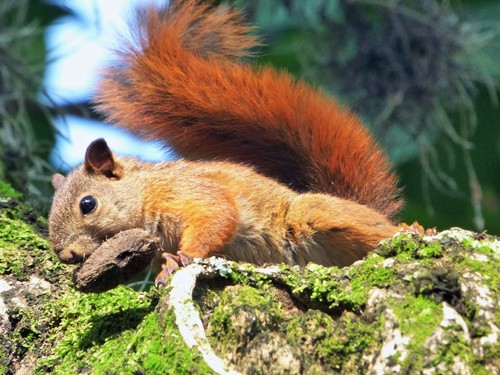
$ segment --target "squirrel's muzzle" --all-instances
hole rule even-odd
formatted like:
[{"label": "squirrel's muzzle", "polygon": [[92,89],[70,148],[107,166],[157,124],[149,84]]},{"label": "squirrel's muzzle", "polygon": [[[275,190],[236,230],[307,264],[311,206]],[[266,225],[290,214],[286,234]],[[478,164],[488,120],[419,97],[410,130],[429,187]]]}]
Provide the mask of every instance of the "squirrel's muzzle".
[{"label": "squirrel's muzzle", "polygon": [[81,236],[78,237],[67,245],[63,247],[59,247],[54,244],[54,248],[57,255],[61,262],[71,264],[75,264],[84,262],[94,251],[99,245],[99,242],[89,236]]}]

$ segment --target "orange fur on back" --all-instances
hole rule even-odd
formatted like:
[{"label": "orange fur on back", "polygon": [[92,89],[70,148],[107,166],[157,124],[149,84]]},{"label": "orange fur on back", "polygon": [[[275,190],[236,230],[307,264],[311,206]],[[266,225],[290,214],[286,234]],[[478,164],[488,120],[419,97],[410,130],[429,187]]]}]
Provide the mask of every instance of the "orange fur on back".
[{"label": "orange fur on back", "polygon": [[227,7],[212,8],[196,0],[176,1],[167,9],[149,9],[139,14],[134,40],[116,54],[118,62],[106,70],[96,96],[97,108],[111,121],[146,139],[162,138],[181,156],[192,159],[227,160],[252,165],[258,171],[277,180],[299,192],[307,191],[328,193],[366,205],[390,217],[397,213],[401,205],[395,176],[386,157],[360,120],[353,114],[320,91],[292,78],[288,74],[265,67],[257,68],[243,63],[240,58],[250,55],[249,50],[258,44],[255,37],[249,35],[250,27],[243,24],[238,12]]}]

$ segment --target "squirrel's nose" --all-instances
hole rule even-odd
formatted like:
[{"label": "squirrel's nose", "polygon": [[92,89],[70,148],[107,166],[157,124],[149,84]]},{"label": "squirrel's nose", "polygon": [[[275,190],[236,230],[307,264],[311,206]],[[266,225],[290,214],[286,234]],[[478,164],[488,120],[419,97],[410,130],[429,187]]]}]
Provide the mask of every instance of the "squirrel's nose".
[{"label": "squirrel's nose", "polygon": [[67,249],[55,249],[55,251],[58,257],[61,262],[69,264],[73,264],[80,263],[83,259],[83,257],[79,254]]}]

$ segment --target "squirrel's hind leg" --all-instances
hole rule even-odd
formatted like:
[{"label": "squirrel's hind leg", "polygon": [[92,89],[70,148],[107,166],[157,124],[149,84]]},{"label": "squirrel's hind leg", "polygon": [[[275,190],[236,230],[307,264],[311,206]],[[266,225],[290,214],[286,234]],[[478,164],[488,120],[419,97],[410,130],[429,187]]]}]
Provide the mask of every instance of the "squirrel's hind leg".
[{"label": "squirrel's hind leg", "polygon": [[321,264],[327,266],[347,266],[364,257],[367,253],[375,248],[380,241],[393,235],[398,229],[384,216],[366,206],[347,200],[324,194],[311,194],[307,193],[299,195],[291,202],[287,217],[288,232],[291,239],[297,246],[296,256],[297,264],[302,266],[310,262]]}]

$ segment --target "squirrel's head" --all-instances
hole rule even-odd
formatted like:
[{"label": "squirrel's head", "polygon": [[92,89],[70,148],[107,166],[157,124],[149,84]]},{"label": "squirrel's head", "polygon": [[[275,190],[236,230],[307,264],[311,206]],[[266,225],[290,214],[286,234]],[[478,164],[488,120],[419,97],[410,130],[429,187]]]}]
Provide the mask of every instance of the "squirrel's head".
[{"label": "squirrel's head", "polygon": [[54,174],[51,179],[55,189],[55,193],[49,217],[49,239],[61,261],[67,263],[78,263],[83,261],[104,241],[108,238],[123,230],[140,227],[141,217],[141,183],[137,181],[136,176],[130,176],[129,170],[113,155],[104,139],[98,139],[90,144],[87,149],[84,163],[77,167],[65,177],[60,174]]}]

